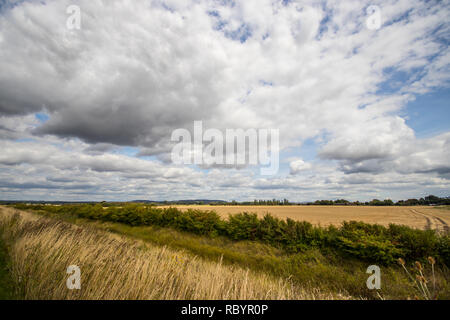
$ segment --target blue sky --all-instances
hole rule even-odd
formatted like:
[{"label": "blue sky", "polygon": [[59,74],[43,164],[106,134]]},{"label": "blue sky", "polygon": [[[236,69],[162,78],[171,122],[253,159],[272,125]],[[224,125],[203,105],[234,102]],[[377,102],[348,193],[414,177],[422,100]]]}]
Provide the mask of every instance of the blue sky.
[{"label": "blue sky", "polygon": [[418,137],[421,138],[431,137],[438,134],[450,131],[450,90],[447,88],[440,88],[433,92],[417,96],[415,100],[408,103],[405,109],[405,118],[407,119],[407,123],[415,132]]}]

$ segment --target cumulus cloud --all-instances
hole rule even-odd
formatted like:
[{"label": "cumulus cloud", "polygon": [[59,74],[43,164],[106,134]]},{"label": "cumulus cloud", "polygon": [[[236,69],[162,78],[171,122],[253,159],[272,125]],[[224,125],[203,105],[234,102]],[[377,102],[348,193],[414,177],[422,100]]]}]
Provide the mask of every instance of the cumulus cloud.
[{"label": "cumulus cloud", "polygon": [[78,32],[71,32],[66,29],[66,11],[69,1],[50,1],[45,4],[38,2],[27,2],[5,14],[0,21],[3,39],[0,53],[3,71],[0,77],[0,111],[4,114],[21,114],[45,110],[51,115],[50,120],[35,130],[35,134],[51,134],[63,137],[77,137],[91,143],[110,143],[120,145],[139,145],[152,147],[167,136],[173,128],[185,126],[198,118],[210,116],[221,99],[221,85],[226,57],[220,49],[220,42],[204,41],[199,32],[201,28],[205,36],[213,37],[214,32],[208,25],[208,21],[196,19],[196,9],[187,15],[169,11],[160,6],[152,6],[146,1],[127,2],[119,1],[104,2],[96,1],[81,1],[83,28]]},{"label": "cumulus cloud", "polygon": [[[65,186],[71,183],[60,179],[74,178],[73,187],[79,186],[80,197],[85,196],[82,186],[90,186],[93,193],[124,197],[153,195],[162,197],[175,194],[186,197],[192,192],[219,192],[217,188],[227,189],[226,197],[259,197],[252,189],[273,198],[270,190],[303,190],[304,186],[338,196],[345,184],[351,194],[365,195],[367,190],[379,188],[374,175],[381,179],[386,175],[412,177],[431,175],[430,186],[436,188],[449,178],[449,138],[447,132],[428,139],[418,139],[402,116],[402,109],[417,96],[449,85],[450,69],[448,7],[437,1],[384,1],[380,4],[383,25],[378,31],[366,28],[366,9],[372,2],[252,0],[230,2],[159,0],[122,1],[78,0],[82,15],[82,30],[68,30],[66,26],[68,0],[30,1],[12,2],[0,9],[0,138],[4,151],[0,156],[3,183],[0,187],[5,196],[12,197],[19,186],[28,186],[35,197],[41,186]],[[208,128],[272,128],[280,130],[280,146],[282,150],[300,150],[306,140],[312,139],[319,145],[317,161],[310,163],[297,157],[285,171],[272,178],[263,179],[255,175],[253,167],[177,167],[170,164],[170,137],[173,130],[180,128],[192,130],[194,120],[202,120]],[[120,154],[120,147],[135,147],[136,156]],[[393,81],[398,72],[407,75],[407,81]],[[34,116],[38,112],[45,113],[49,119],[41,122]],[[293,193],[296,198],[307,197],[307,192]],[[392,86],[388,91],[382,89],[387,82]],[[31,177],[38,179],[32,185]]]},{"label": "cumulus cloud", "polygon": [[[406,137],[400,137],[401,133],[397,132],[390,134],[380,135],[375,139],[369,139],[364,134],[357,136],[348,144],[349,140],[342,139],[338,141],[331,141],[321,152],[322,157],[340,160],[341,170],[347,173],[355,173],[362,172],[371,173],[396,172],[405,174],[416,173],[436,173],[448,177],[450,166],[450,134],[446,133],[427,139],[416,139],[409,129],[410,135]],[[367,133],[370,134],[370,128]]]},{"label": "cumulus cloud", "polygon": [[406,146],[404,144],[410,145],[415,139],[413,130],[406,125],[404,119],[397,117],[392,117],[388,118],[382,118],[357,121],[350,127],[343,127],[339,128],[339,134],[330,139],[320,152],[320,156],[327,159],[347,160],[353,162],[360,162],[366,160],[387,158],[396,154],[401,153]]},{"label": "cumulus cloud", "polygon": [[306,162],[301,159],[297,159],[297,160],[290,162],[290,173],[292,174],[296,174],[301,172],[304,171],[312,169],[312,167],[311,163]]}]

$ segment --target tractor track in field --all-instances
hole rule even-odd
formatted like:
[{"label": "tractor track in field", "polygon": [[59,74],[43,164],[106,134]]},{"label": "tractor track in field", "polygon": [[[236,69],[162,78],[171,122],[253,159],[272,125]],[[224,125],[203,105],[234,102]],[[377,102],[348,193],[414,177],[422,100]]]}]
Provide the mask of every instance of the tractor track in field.
[{"label": "tractor track in field", "polygon": [[426,229],[435,230],[446,233],[450,232],[450,228],[447,222],[446,222],[442,219],[432,214],[429,214],[418,211],[414,209],[409,210],[414,214],[419,215],[425,218],[427,222],[427,224]]}]

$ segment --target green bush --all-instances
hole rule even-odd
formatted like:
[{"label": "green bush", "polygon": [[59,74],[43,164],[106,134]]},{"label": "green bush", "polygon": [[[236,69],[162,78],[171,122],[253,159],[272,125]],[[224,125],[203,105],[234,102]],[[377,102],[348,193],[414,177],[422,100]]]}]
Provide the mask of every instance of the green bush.
[{"label": "green bush", "polygon": [[370,261],[375,263],[390,264],[394,263],[397,259],[404,256],[405,252],[398,248],[388,240],[383,238],[380,236],[373,235],[366,233],[362,230],[353,230],[350,235],[347,230],[346,235],[338,237],[337,242],[338,248],[349,255],[360,258],[360,259]]},{"label": "green bush", "polygon": [[196,234],[213,236],[218,235],[220,230],[219,226],[221,221],[219,216],[215,211],[209,211],[193,210],[190,209],[178,216],[176,228],[183,231],[192,232]]},{"label": "green bush", "polygon": [[226,233],[231,239],[236,240],[257,240],[260,235],[258,235],[259,225],[259,220],[256,214],[250,214],[245,212],[230,216],[226,225]]},{"label": "green bush", "polygon": [[388,238],[401,249],[405,252],[405,256],[412,260],[417,260],[429,256],[436,256],[438,253],[439,238],[434,230],[420,230],[414,229],[404,226],[390,224],[388,231]]},{"label": "green bush", "polygon": [[447,235],[440,237],[438,240],[436,257],[440,258],[442,263],[447,264],[445,265],[450,266],[450,235],[447,234]]}]

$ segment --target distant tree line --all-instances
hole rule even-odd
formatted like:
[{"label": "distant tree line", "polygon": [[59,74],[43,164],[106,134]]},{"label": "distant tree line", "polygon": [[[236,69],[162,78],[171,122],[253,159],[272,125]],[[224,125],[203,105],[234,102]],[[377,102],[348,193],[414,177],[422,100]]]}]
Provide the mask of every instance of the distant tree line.
[{"label": "distant tree line", "polygon": [[400,200],[395,202],[390,199],[381,200],[377,199],[374,199],[370,201],[364,202],[355,201],[353,202],[343,199],[333,200],[319,200],[312,203],[308,203],[308,205],[351,205],[382,206],[404,206],[427,205],[450,205],[450,197],[441,198],[433,195],[428,196],[423,198],[417,199]]},{"label": "distant tree line", "polygon": [[[450,205],[450,197],[445,197],[441,198],[433,195],[430,195],[423,198],[416,199],[414,198],[395,202],[390,199],[381,200],[375,199],[366,202],[354,201],[350,201],[345,199],[329,200],[317,200],[313,202],[307,202],[301,203],[295,202],[291,202],[287,199],[258,200],[238,202],[234,200],[229,202],[221,200],[186,200],[164,201],[138,200],[131,201],[131,203],[139,203],[148,205],[159,206],[184,205],[192,205],[235,206],[241,205],[250,206],[261,206],[306,205],[318,205],[369,206],[412,206],[435,205]],[[0,204],[14,204],[19,203],[42,204],[71,204],[94,203],[99,203],[97,202],[77,202],[45,201],[0,201]],[[121,206],[129,202],[110,202],[102,201],[101,203],[103,207],[110,207]]]},{"label": "distant tree line", "polygon": [[405,206],[428,205],[450,205],[450,197],[441,198],[433,195],[430,195],[426,197],[418,199],[414,199],[402,200],[395,202],[390,199],[381,200],[377,199],[372,199],[374,200],[364,202],[356,201],[350,201],[345,199],[329,200],[318,200],[313,202],[301,203],[290,202],[286,199],[280,200],[276,199],[268,200],[258,200],[242,202],[238,202],[234,200],[226,203],[222,202],[218,203],[212,202],[208,204],[213,205],[242,205],[271,206],[294,205],[332,205],[365,206]]}]

